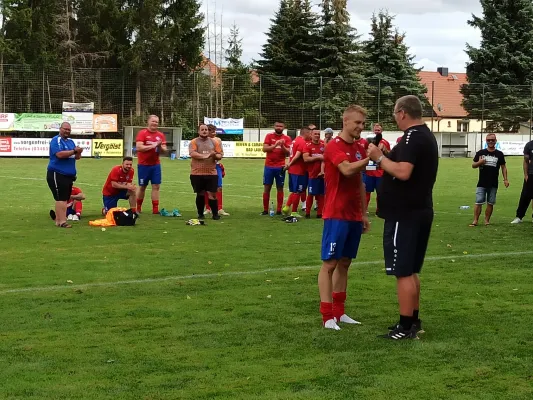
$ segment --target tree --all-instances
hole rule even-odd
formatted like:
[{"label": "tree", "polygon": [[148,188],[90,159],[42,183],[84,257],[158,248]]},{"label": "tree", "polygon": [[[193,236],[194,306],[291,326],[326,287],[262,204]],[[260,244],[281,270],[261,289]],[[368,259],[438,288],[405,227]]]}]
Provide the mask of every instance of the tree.
[{"label": "tree", "polygon": [[318,75],[322,78],[321,83],[322,92],[320,98],[314,102],[313,108],[320,110],[326,124],[337,128],[341,128],[341,116],[345,107],[352,103],[364,104],[367,90],[364,74],[365,68],[360,52],[359,36],[355,29],[351,27],[346,0],[323,0],[321,4],[322,11],[321,20],[321,28],[317,60]]},{"label": "tree", "polygon": [[234,24],[230,29],[228,41],[228,46],[225,52],[225,59],[228,65],[222,74],[222,85],[225,91],[225,100],[224,109],[229,117],[234,118],[244,118],[245,126],[257,126],[258,120],[258,92],[254,88],[249,65],[244,64],[241,59],[242,55],[242,39],[239,33],[238,27]]},{"label": "tree", "polygon": [[533,39],[533,3],[529,0],[498,1],[490,0],[481,0],[482,10],[482,17],[473,15],[468,24],[480,30],[481,38],[480,48],[475,48],[467,43],[466,51],[470,60],[466,67],[468,84],[462,87],[461,92],[464,97],[463,105],[471,118],[488,120],[486,130],[491,131],[517,131],[521,122],[530,120],[531,86],[533,79]]},{"label": "tree", "polygon": [[371,94],[376,101],[371,109],[370,118],[377,122],[381,122],[383,114],[388,118],[383,121],[392,125],[392,111],[396,100],[405,95],[417,95],[427,108],[428,104],[425,94],[428,90],[420,81],[418,75],[419,69],[415,68],[413,61],[414,57],[409,54],[409,50],[405,42],[405,34],[401,34],[393,25],[394,17],[386,11],[381,11],[377,14],[372,14],[370,38],[364,45],[364,51],[368,68],[367,77],[371,79],[372,87]]},{"label": "tree", "polygon": [[[317,50],[317,37],[316,32],[317,18],[311,9],[310,0],[281,0],[279,9],[271,20],[272,24],[267,35],[267,41],[263,46],[260,60],[256,62],[257,70],[261,77],[262,103],[263,113],[271,124],[276,119],[283,119],[291,127],[299,126],[305,123],[304,111],[306,107],[306,77],[310,75],[317,76],[316,64],[313,57]],[[301,112],[294,112],[299,108]]]}]

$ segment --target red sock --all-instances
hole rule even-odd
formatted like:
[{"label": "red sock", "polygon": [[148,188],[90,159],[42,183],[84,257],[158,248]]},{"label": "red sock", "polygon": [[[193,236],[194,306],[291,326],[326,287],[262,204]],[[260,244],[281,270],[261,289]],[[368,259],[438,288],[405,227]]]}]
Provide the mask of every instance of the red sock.
[{"label": "red sock", "polygon": [[282,207],[283,205],[284,197],[284,193],[283,191],[279,191],[278,193],[277,191],[277,212],[281,212]]},{"label": "red sock", "polygon": [[371,193],[369,192],[367,192],[366,195],[367,209],[371,198]]},{"label": "red sock", "polygon": [[318,208],[317,213],[318,216],[321,216],[323,211],[325,196],[323,195],[318,195],[317,198],[317,204]]},{"label": "red sock", "polygon": [[216,193],[218,204],[218,208],[220,211],[223,207],[222,206],[222,191],[217,191],[217,195]]},{"label": "red sock", "polygon": [[292,202],[291,200],[292,208],[292,212],[297,212],[299,203],[300,201],[300,197],[301,197],[299,193],[294,193],[289,196],[291,197],[292,195]]},{"label": "red sock", "polygon": [[209,202],[209,198],[207,193],[206,191],[204,195],[205,203],[205,208],[208,210],[210,210]]},{"label": "red sock", "polygon": [[333,300],[332,311],[333,317],[334,317],[339,321],[341,316],[345,313],[345,308],[346,292],[333,292],[332,295]]},{"label": "red sock", "polygon": [[301,202],[305,202],[306,200],[307,195],[305,189],[300,195],[300,200]]},{"label": "red sock", "polygon": [[82,212],[83,206],[81,201],[76,201],[74,206],[74,210],[76,214],[76,215],[80,216]]},{"label": "red sock", "polygon": [[153,214],[155,214],[159,213],[159,208],[158,210],[159,205],[159,201],[157,200],[152,200],[152,204]]},{"label": "red sock", "polygon": [[320,302],[320,312],[322,315],[323,323],[325,324],[328,320],[333,319],[333,315],[332,308],[333,304],[329,302]]},{"label": "red sock", "polygon": [[137,208],[140,212],[141,211],[142,205],[144,199],[137,199]]},{"label": "red sock", "polygon": [[306,202],[306,215],[310,215],[311,210],[313,205],[314,196],[309,194],[307,197]]},{"label": "red sock", "polygon": [[137,208],[136,207],[132,207],[134,208],[131,208],[132,212],[136,213],[137,212]]},{"label": "red sock", "polygon": [[264,211],[267,212],[269,211],[270,193],[265,193],[264,191],[263,196],[263,203]]}]

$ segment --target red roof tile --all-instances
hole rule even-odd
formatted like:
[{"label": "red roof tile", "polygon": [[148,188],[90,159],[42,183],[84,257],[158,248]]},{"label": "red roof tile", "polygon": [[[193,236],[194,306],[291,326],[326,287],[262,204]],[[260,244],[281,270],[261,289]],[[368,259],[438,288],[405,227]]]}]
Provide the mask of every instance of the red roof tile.
[{"label": "red roof tile", "polygon": [[[463,96],[460,92],[461,86],[467,83],[466,73],[448,73],[448,76],[443,76],[438,72],[420,71],[418,74],[421,81],[428,89],[426,95],[430,103],[433,99],[434,112],[440,117],[466,117],[468,114],[462,106]],[[432,92],[434,87],[434,94]]]}]

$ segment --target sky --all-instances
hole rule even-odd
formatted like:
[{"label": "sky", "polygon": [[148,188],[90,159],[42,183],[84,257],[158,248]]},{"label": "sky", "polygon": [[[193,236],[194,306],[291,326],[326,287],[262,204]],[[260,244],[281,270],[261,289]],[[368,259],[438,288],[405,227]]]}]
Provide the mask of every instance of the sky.
[{"label": "sky", "polygon": [[[365,40],[370,29],[370,20],[372,13],[386,8],[395,17],[395,24],[401,32],[406,33],[406,41],[417,67],[427,71],[436,71],[438,67],[448,67],[450,72],[464,72],[469,58],[464,51],[467,43],[475,47],[479,46],[480,36],[479,31],[466,24],[473,14],[481,16],[481,7],[478,0],[348,0],[348,8],[352,25]],[[217,53],[220,53],[220,41],[225,47],[230,26],[235,23],[239,28],[243,47],[243,62],[250,62],[259,59],[262,46],[266,40],[265,34],[270,29],[271,19],[279,6],[279,0],[203,0],[202,9],[210,28],[211,58],[214,62],[215,48],[215,37],[217,44]],[[220,55],[217,55],[217,64],[220,64]],[[318,5],[320,0],[311,0]],[[222,36],[219,34],[222,27]],[[206,44],[206,56],[208,49]]]}]

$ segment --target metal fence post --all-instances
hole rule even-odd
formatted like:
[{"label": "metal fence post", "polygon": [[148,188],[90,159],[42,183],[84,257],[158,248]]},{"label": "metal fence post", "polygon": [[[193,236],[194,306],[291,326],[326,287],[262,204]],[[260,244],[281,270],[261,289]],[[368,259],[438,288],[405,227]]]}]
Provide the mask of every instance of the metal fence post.
[{"label": "metal fence post", "polygon": [[378,78],[378,98],[377,103],[378,101],[377,108],[377,120],[378,124],[381,120],[380,119],[380,112],[381,94],[381,78]]},{"label": "metal fence post", "polygon": [[259,96],[258,115],[258,142],[261,142],[261,137],[260,139],[261,134],[261,130],[262,112],[262,77],[260,74],[259,79]]},{"label": "metal fence post", "polygon": [[532,135],[532,129],[533,111],[533,84],[531,84],[530,89],[530,107],[529,126],[529,141],[531,141]]},{"label": "metal fence post", "polygon": [[480,138],[480,149],[484,148],[483,147],[483,139],[484,121],[485,101],[485,85],[483,82],[482,87],[482,101],[481,120],[481,126],[480,133],[481,131]]},{"label": "metal fence post", "polygon": [[320,76],[320,87],[319,110],[319,129],[322,130],[322,104],[323,82],[323,78],[324,77]]}]

